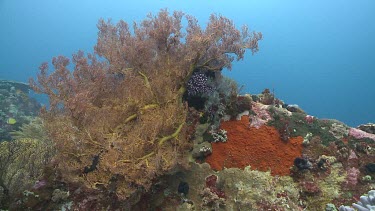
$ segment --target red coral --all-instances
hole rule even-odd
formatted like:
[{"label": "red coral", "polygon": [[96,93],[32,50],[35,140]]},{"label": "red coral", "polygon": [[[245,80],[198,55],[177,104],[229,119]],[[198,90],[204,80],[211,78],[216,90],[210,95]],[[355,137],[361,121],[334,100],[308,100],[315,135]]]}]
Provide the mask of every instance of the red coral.
[{"label": "red coral", "polygon": [[304,181],[300,183],[301,188],[302,186],[302,191],[306,194],[310,195],[314,195],[320,193],[320,191],[321,191],[319,187],[315,182],[309,181]]},{"label": "red coral", "polygon": [[277,195],[277,198],[287,198],[288,196],[288,192],[284,191],[277,193],[276,197]]},{"label": "red coral", "polygon": [[290,175],[290,169],[293,165],[295,157],[302,157],[302,147],[303,137],[293,137],[287,142],[282,141],[279,133],[276,128],[268,126],[263,126],[258,129],[249,126],[249,116],[242,116],[240,121],[233,120],[224,122],[223,121],[220,128],[227,131],[228,140],[224,143],[212,143],[213,153],[206,158],[206,162],[210,164],[213,169],[217,170],[221,170],[225,167],[230,168],[230,167],[243,168],[249,165],[254,169],[265,171],[271,170],[272,175]]},{"label": "red coral", "polygon": [[225,196],[225,192],[218,188],[217,186],[218,180],[218,176],[214,175],[209,175],[211,176],[206,177],[206,187],[210,189],[210,191],[218,196],[218,197],[222,198],[226,198]]}]

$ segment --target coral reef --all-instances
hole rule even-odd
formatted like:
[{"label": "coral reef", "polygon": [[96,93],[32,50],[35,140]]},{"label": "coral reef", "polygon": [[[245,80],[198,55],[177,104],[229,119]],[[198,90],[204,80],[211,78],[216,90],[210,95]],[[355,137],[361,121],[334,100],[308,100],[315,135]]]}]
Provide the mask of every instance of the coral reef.
[{"label": "coral reef", "polygon": [[[73,71],[69,59],[61,56],[52,59],[53,70],[49,71],[47,63],[41,65],[37,81],[30,80],[31,87],[37,92],[47,94],[50,99],[50,107],[42,107],[40,117],[34,117],[36,106],[24,95],[29,89],[28,85],[0,80],[0,97],[2,105],[0,115],[1,133],[8,141],[0,142],[0,209],[20,210],[335,210],[340,205],[353,203],[354,208],[360,210],[372,210],[374,205],[375,173],[375,140],[372,123],[352,128],[337,120],[323,119],[310,115],[297,105],[289,105],[276,98],[274,91],[266,89],[259,95],[239,95],[240,89],[236,82],[222,75],[223,68],[231,68],[231,61],[243,59],[246,48],[257,53],[261,33],[249,32],[247,26],[238,31],[231,20],[219,15],[212,15],[206,27],[202,29],[194,17],[178,12],[171,13],[163,9],[156,15],[150,14],[143,22],[134,24],[132,30],[124,20],[115,25],[108,21],[100,20],[98,24],[99,32],[93,54],[86,55],[80,51],[73,55]],[[339,210],[353,210],[353,208],[341,206]],[[29,107],[16,107],[28,103]],[[371,189],[367,196],[360,196]]]},{"label": "coral reef", "polygon": [[[375,159],[372,149],[375,144],[368,133],[354,130],[342,123],[335,120],[321,120],[306,114],[300,109],[281,108],[275,105],[263,105],[258,98],[253,98],[254,102],[249,113],[252,119],[266,119],[257,129],[249,124],[250,118],[245,114],[240,119],[222,122],[220,127],[228,131],[228,141],[224,143],[212,143],[212,152],[205,160],[213,169],[223,171],[232,167],[243,168],[248,165],[259,171],[270,171],[272,176],[283,175],[293,178],[296,186],[300,188],[299,202],[298,209],[319,210],[325,209],[326,205],[332,202],[337,205],[344,202],[350,201],[350,197],[359,193],[363,190],[373,187],[374,183],[371,176],[372,172],[366,165],[371,165],[371,159]],[[290,144],[298,137],[298,150],[294,149],[292,144],[284,148],[279,146],[274,148],[267,144],[269,140],[272,144],[279,143]],[[289,164],[285,165],[275,162],[273,158],[284,158],[292,148],[296,154],[290,154]],[[263,209],[280,209],[269,203],[263,203]],[[274,139],[265,133],[272,134],[273,129],[279,138]],[[351,130],[358,133],[350,133]],[[257,160],[254,158],[263,158]]]},{"label": "coral reef", "polygon": [[[66,207],[82,210],[92,209],[96,207],[110,207],[110,209],[145,210],[161,209],[168,210],[240,210],[244,209],[263,210],[334,210],[341,205],[355,202],[363,191],[374,188],[374,152],[375,142],[367,136],[353,136],[349,134],[350,127],[335,120],[321,120],[315,117],[308,119],[307,115],[271,105],[265,105],[257,102],[247,108],[256,110],[262,108],[262,113],[251,110],[244,112],[236,118],[222,118],[219,130],[212,130],[214,123],[211,119],[202,121],[203,113],[194,109],[190,110],[186,121],[190,132],[187,139],[192,142],[193,148],[186,156],[192,155],[188,168],[174,169],[174,172],[165,173],[152,182],[147,190],[133,183],[128,185],[136,189],[125,201],[118,192],[119,184],[117,178],[111,178],[109,184],[95,183],[95,187],[85,187],[80,180],[71,182],[59,171],[53,173],[64,177],[51,179],[41,179],[35,183],[29,192],[25,192],[20,200],[23,207],[47,207],[41,201],[49,201],[48,208],[61,208]],[[98,174],[104,158],[100,153],[94,155],[80,170],[85,178],[91,178],[90,174]],[[252,127],[250,119],[265,113],[272,117],[258,128]],[[227,142],[215,142],[213,134],[220,130],[227,131]],[[44,125],[37,118],[33,127],[25,125],[20,133],[28,134],[28,127],[37,128],[38,123],[43,132]],[[281,134],[286,123],[288,124],[289,136],[287,140],[283,140]],[[69,182],[69,187],[52,181],[62,181]],[[151,157],[147,157],[148,167],[152,166]],[[57,155],[53,163],[59,160]],[[347,210],[353,209],[346,206]]]},{"label": "coral reef", "polygon": [[14,81],[0,80],[0,141],[7,141],[12,140],[11,132],[19,129],[22,125],[30,122],[32,117],[33,118],[39,113],[40,105],[35,99],[29,97],[29,85],[24,83]]},{"label": "coral reef", "polygon": [[[69,183],[77,183],[92,191],[103,190],[103,198],[107,197],[104,192],[114,194],[119,201],[134,198],[141,193],[150,191],[153,184],[162,176],[186,167],[188,151],[191,147],[189,128],[195,123],[188,121],[188,103],[184,102],[184,95],[198,95],[206,92],[209,86],[205,86],[206,80],[198,71],[220,75],[223,68],[231,68],[231,63],[234,59],[241,60],[247,48],[254,53],[258,50],[258,42],[262,37],[261,33],[250,32],[246,26],[239,31],[229,19],[218,15],[211,15],[206,28],[202,29],[195,18],[179,12],[170,13],[166,10],[162,10],[156,15],[150,15],[139,24],[134,24],[132,30],[124,20],[115,25],[108,21],[100,20],[98,24],[99,31],[94,53],[86,56],[80,51],[73,55],[73,71],[68,70],[70,59],[60,56],[52,59],[53,68],[51,75],[47,63],[41,64],[37,82],[30,79],[30,83],[35,92],[47,94],[51,103],[49,109],[43,107],[41,116],[45,124],[48,136],[56,145],[57,150],[56,161],[56,169],[60,171],[64,180]],[[187,21],[187,25],[184,29],[182,21]]]},{"label": "coral reef", "polygon": [[[290,177],[282,176],[278,177],[274,177],[268,172],[264,172],[253,170],[249,166],[242,170],[237,168],[229,168],[215,173],[207,164],[199,164],[193,163],[190,169],[180,174],[165,178],[165,187],[174,190],[179,185],[175,182],[182,179],[188,183],[190,187],[189,193],[186,197],[188,202],[185,202],[179,206],[184,208],[184,204],[191,203],[196,210],[266,210],[269,208],[274,208],[277,210],[298,210],[299,192],[297,186]],[[170,202],[172,196],[169,196],[164,199],[170,203],[162,207],[167,210],[174,209],[175,205]],[[159,195],[154,197],[161,197]]]}]

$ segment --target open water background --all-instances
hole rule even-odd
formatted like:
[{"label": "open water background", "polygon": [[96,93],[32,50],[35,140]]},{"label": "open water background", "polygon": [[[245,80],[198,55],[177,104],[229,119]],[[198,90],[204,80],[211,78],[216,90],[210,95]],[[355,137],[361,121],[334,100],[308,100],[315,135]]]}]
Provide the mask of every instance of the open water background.
[{"label": "open water background", "polygon": [[112,19],[114,23],[121,19],[129,22],[143,20],[149,11],[155,14],[162,8],[167,8],[171,11],[180,10],[198,18],[203,27],[211,13],[221,14],[233,20],[238,27],[246,23],[252,29],[263,33],[264,39],[260,44],[260,51],[253,57],[250,52],[245,56],[245,60],[234,64],[232,72],[225,71],[225,74],[237,80],[240,85],[245,85],[244,92],[259,93],[265,88],[274,89],[276,96],[289,104],[297,104],[310,114],[322,118],[330,118],[337,119],[351,126],[369,122],[375,122],[375,1],[371,0],[304,0],[248,0],[238,1],[216,0],[139,0],[135,1],[119,0],[104,1],[92,0],[0,0],[0,79],[16,80],[25,82],[31,77],[35,77],[40,63],[51,60],[53,56],[64,55],[69,57],[79,49],[91,53],[97,37],[96,24],[99,18]]}]

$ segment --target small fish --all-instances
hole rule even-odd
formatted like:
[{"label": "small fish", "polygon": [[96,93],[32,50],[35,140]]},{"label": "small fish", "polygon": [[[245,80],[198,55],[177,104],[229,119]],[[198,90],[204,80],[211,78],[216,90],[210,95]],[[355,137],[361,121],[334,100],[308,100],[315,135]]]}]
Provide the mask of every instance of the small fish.
[{"label": "small fish", "polygon": [[23,93],[22,90],[18,89],[16,90],[16,94],[19,94]]},{"label": "small fish", "polygon": [[10,118],[7,120],[7,124],[12,125],[13,125],[17,122],[14,118]]}]

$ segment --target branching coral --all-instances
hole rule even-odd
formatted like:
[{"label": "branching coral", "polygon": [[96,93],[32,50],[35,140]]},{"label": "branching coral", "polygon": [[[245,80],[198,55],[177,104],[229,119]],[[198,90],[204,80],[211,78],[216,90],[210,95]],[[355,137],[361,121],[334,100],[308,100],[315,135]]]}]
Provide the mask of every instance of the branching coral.
[{"label": "branching coral", "polygon": [[[73,56],[74,71],[70,72],[68,59],[60,56],[53,59],[54,70],[49,76],[47,63],[41,65],[37,83],[31,79],[31,85],[35,91],[47,94],[50,99],[50,110],[44,109],[42,115],[50,138],[56,143],[58,154],[56,158],[59,162],[58,167],[63,170],[63,175],[67,181],[80,181],[87,187],[95,188],[99,183],[101,187],[107,188],[112,184],[117,184],[115,190],[118,197],[122,199],[143,188],[148,190],[155,179],[181,165],[188,146],[186,124],[187,108],[182,99],[192,74],[197,70],[220,71],[224,68],[231,68],[231,61],[242,59],[247,48],[254,52],[258,51],[258,42],[263,36],[259,33],[250,33],[245,26],[241,31],[236,29],[232,21],[222,16],[212,15],[205,29],[201,28],[196,19],[181,12],[175,12],[171,15],[165,10],[161,10],[156,16],[150,15],[139,24],[134,24],[132,31],[126,22],[121,21],[115,26],[109,21],[100,20],[98,24],[99,32],[94,54],[90,54],[86,57],[82,51]],[[92,165],[94,157],[97,157],[97,165],[90,171],[85,171],[85,167]],[[184,32],[182,24],[184,17],[188,23]],[[84,173],[84,177],[78,176]]]},{"label": "branching coral", "polygon": [[213,138],[213,142],[226,142],[227,140],[227,131],[223,129],[221,129],[217,132],[212,132],[211,134]]},{"label": "branching coral", "polygon": [[[360,211],[370,211],[375,210],[375,190],[370,190],[367,195],[364,195],[360,197],[360,201],[356,203],[353,203],[353,207]],[[346,206],[340,206],[339,211],[354,211],[354,209],[350,207]]]}]

